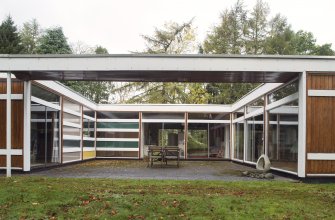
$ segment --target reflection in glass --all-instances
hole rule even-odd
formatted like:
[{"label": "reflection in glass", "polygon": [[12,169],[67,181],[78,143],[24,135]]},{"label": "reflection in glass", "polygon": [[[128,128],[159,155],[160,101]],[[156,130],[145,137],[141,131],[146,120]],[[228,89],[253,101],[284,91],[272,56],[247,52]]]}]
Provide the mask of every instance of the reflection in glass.
[{"label": "reflection in glass", "polygon": [[260,116],[253,117],[248,119],[247,122],[248,127],[247,128],[247,136],[246,157],[246,161],[255,162],[257,162],[258,158],[263,154],[263,126],[264,122],[263,119],[263,115],[258,115]]},{"label": "reflection in glass", "polygon": [[32,167],[37,166],[45,166],[60,162],[59,132],[59,110],[44,106],[35,102],[31,102],[31,163]]},{"label": "reflection in glass", "polygon": [[229,158],[229,141],[230,129],[229,125],[225,124],[209,124],[209,158]]},{"label": "reflection in glass", "polygon": [[279,89],[268,95],[268,99],[269,103],[271,103],[279,100],[285,97],[298,92],[299,84],[298,80],[295,81]]},{"label": "reflection in glass", "polygon": [[139,116],[138,112],[118,112],[104,111],[100,111],[102,112],[97,112],[97,118],[100,119],[138,119],[139,117]]},{"label": "reflection in glass", "polygon": [[83,137],[90,137],[94,138],[95,126],[95,122],[85,118],[83,120]]},{"label": "reflection in glass", "polygon": [[147,146],[163,146],[161,147],[170,146],[177,146],[179,147],[181,152],[181,156],[184,156],[184,124],[180,123],[143,123],[144,141],[144,145]]},{"label": "reflection in glass", "polygon": [[39,87],[35,85],[32,85],[31,90],[31,95],[33,96],[54,104],[59,105],[60,96],[57,95]]},{"label": "reflection in glass", "polygon": [[298,106],[292,106],[291,103],[286,105],[273,109],[269,111],[269,129],[268,134],[269,138],[268,143],[268,153],[271,163],[272,167],[278,168],[295,172],[297,171],[298,144]]},{"label": "reflection in glass", "polygon": [[63,99],[63,106],[64,108],[72,110],[79,113],[81,112],[80,108],[82,107],[78,104],[70,101],[66,99]]},{"label": "reflection in glass", "polygon": [[235,135],[234,140],[235,138],[234,145],[235,143],[234,150],[234,158],[236,159],[243,160],[244,156],[244,123],[243,121],[241,122],[235,123]]},{"label": "reflection in glass", "polygon": [[208,136],[208,124],[206,123],[189,123],[188,126],[187,147],[187,157],[190,158],[208,158],[208,153],[209,155],[208,148],[208,141],[209,143]]}]

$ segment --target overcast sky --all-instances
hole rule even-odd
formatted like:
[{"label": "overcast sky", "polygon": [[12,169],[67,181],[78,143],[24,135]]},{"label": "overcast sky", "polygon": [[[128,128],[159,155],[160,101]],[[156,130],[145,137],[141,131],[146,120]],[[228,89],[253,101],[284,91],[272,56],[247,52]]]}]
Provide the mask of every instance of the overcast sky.
[{"label": "overcast sky", "polygon": [[[233,0],[97,0],[93,1],[85,0],[0,0],[0,17],[2,20],[9,14],[12,16],[16,24],[20,27],[23,23],[35,17],[43,28],[58,26],[63,27],[64,32],[70,42],[82,41],[90,45],[101,45],[107,48],[110,53],[128,53],[131,51],[139,51],[143,50],[145,46],[140,34],[152,34],[155,27],[160,27],[167,21],[185,22],[195,17],[194,23],[197,28],[198,42],[202,41],[212,26],[219,22],[219,15],[223,10],[232,6],[237,1]],[[327,43],[332,43],[334,49],[335,43],[334,13],[335,5],[335,0],[267,0],[271,10],[271,17],[277,13],[281,13],[287,17],[294,30],[301,29],[312,32],[320,44]],[[252,8],[257,0],[245,0],[244,2],[248,9]]]}]

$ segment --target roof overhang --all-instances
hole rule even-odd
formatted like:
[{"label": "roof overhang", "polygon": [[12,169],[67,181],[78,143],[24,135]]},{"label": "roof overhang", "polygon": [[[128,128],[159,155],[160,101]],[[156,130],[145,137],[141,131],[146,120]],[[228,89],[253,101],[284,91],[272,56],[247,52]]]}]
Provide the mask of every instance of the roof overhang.
[{"label": "roof overhang", "polygon": [[335,57],[292,56],[253,56],[201,55],[166,55],[131,54],[127,55],[0,55],[0,71],[14,73],[17,78],[25,80],[57,80],[118,81],[153,82],[157,81],[164,82],[251,82],[274,83],[281,83],[286,82],[298,76],[298,74],[304,71],[335,71]]}]

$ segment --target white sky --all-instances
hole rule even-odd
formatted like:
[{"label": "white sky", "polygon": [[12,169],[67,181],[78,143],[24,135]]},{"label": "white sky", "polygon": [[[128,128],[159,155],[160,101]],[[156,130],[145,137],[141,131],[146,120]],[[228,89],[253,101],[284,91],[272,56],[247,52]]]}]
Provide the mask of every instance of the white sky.
[{"label": "white sky", "polygon": [[[155,26],[160,28],[164,22],[168,21],[185,22],[195,17],[194,23],[197,28],[198,40],[200,42],[204,39],[207,33],[213,25],[219,22],[219,15],[224,9],[232,6],[237,0],[97,0],[93,1],[85,0],[0,0],[0,19],[2,20],[9,14],[12,16],[16,24],[20,27],[23,23],[35,17],[43,28],[58,26],[63,27],[64,32],[70,42],[82,41],[90,45],[101,45],[107,48],[109,52],[114,54],[121,53],[128,53],[131,51],[139,51],[143,50],[145,46],[140,34],[152,34]],[[307,31],[311,31],[317,39],[319,44],[328,43],[332,43],[335,49],[335,37],[334,18],[335,0],[267,0],[271,10],[271,17],[277,13],[281,13],[287,17],[294,30],[302,29]],[[257,0],[245,0],[244,2],[248,9],[252,8]]]}]

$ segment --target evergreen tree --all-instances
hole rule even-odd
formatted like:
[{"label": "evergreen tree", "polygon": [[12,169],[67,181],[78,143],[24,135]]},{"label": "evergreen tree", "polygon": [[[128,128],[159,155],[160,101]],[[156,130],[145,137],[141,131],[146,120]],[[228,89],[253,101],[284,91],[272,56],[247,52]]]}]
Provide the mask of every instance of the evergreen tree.
[{"label": "evergreen tree", "polygon": [[40,54],[70,54],[72,53],[69,45],[61,27],[57,27],[55,28],[47,29],[40,39],[39,40],[38,45],[36,49],[36,52]]},{"label": "evergreen tree", "polygon": [[17,28],[14,23],[11,17],[7,15],[7,18],[1,23],[0,28],[0,53],[3,54],[17,54],[21,53],[22,49],[22,47]]},{"label": "evergreen tree", "polygon": [[289,55],[291,55],[296,54],[294,46],[294,40],[295,34],[291,27],[287,22],[287,19],[283,16],[279,14],[277,14],[270,22],[270,31],[265,43],[265,49],[264,53],[267,54]]},{"label": "evergreen tree", "polygon": [[95,49],[95,54],[108,54],[108,50],[105,48],[101,46],[97,46]]},{"label": "evergreen tree", "polygon": [[249,54],[262,54],[264,51],[265,41],[268,34],[268,20],[267,18],[269,14],[269,5],[261,0],[258,0],[256,4],[250,14],[251,16],[248,20],[248,30],[246,46],[246,52]]},{"label": "evergreen tree", "polygon": [[22,47],[23,47],[22,53],[31,54],[35,54],[36,52],[37,43],[40,37],[41,32],[40,27],[40,26],[35,18],[33,20],[24,23],[19,35],[22,43]]}]

